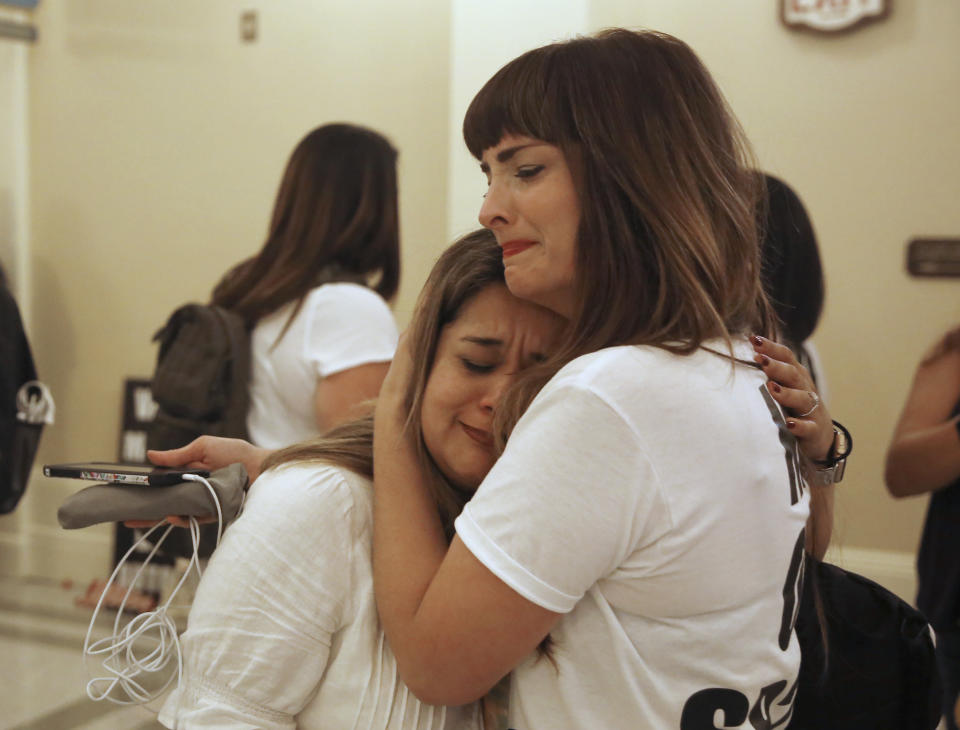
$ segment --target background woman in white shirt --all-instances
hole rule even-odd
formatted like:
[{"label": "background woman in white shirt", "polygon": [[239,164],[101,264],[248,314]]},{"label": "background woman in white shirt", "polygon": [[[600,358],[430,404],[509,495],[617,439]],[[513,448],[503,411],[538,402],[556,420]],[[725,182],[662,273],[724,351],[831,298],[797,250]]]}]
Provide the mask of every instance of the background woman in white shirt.
[{"label": "background woman in white shirt", "polygon": [[350,411],[362,401],[376,396],[396,346],[397,328],[386,302],[396,294],[400,273],[396,166],[397,152],[386,138],[370,129],[348,124],[326,124],[308,133],[293,150],[280,183],[267,237],[261,251],[232,268],[214,289],[211,302],[238,313],[252,326],[250,400],[247,423],[250,440],[261,447],[277,448],[309,438],[357,414]]},{"label": "background woman in white shirt", "polygon": [[[809,509],[794,434],[817,436],[806,444],[808,455],[824,460],[832,446],[832,429],[804,370],[783,387],[768,383],[770,342],[748,336],[775,330],[760,281],[756,215],[757,180],[745,156],[746,142],[710,75],[687,45],[662,33],[615,30],[533,50],[502,68],[475,97],[464,123],[465,138],[490,183],[479,220],[497,235],[511,293],[552,309],[570,322],[551,359],[524,372],[500,402],[494,434],[509,439],[502,455],[456,522],[457,535],[449,546],[429,498],[412,435],[403,431],[402,391],[409,354],[399,352],[383,388],[376,415],[374,568],[379,613],[405,682],[424,701],[456,704],[480,697],[511,669],[510,728],[654,728],[777,727],[789,719],[800,659],[794,628]],[[553,641],[552,662],[532,652],[549,633]],[[776,400],[797,414],[786,419]]]}]

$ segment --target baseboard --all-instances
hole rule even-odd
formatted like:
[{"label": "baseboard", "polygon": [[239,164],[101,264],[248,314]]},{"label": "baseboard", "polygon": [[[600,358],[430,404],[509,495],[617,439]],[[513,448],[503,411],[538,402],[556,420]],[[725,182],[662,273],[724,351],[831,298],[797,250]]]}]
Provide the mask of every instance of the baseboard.
[{"label": "baseboard", "polygon": [[871,579],[896,594],[908,603],[913,604],[916,596],[917,584],[915,565],[915,553],[843,546],[836,547],[832,546],[827,553],[825,560]]}]

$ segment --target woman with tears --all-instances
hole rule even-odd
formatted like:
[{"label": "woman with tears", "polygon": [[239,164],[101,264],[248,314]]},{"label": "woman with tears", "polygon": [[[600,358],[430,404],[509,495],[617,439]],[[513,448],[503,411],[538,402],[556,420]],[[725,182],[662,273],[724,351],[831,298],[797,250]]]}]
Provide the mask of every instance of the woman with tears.
[{"label": "woman with tears", "polygon": [[[688,46],[665,33],[612,30],[529,51],[500,70],[475,97],[464,121],[464,137],[490,184],[479,217],[501,245],[507,286],[514,295],[550,309],[569,322],[549,359],[524,371],[501,399],[492,430],[505,450],[455,523],[457,535],[448,543],[416,456],[416,438],[404,425],[403,388],[411,364],[409,343],[400,347],[377,403],[375,437],[374,578],[380,617],[404,681],[422,701],[457,705],[480,697],[511,671],[510,728],[656,727],[707,730],[720,716],[725,727],[777,728],[789,720],[801,656],[794,629],[805,547],[820,552],[829,538],[829,519],[807,529],[811,498],[800,473],[830,459],[835,434],[805,371],[767,339],[776,325],[761,285],[757,225],[757,183],[742,134],[712,78]],[[786,371],[768,356],[774,352],[788,360],[791,374],[782,385],[769,381]],[[551,662],[533,651],[550,636]],[[802,461],[794,435],[806,437]]]}]

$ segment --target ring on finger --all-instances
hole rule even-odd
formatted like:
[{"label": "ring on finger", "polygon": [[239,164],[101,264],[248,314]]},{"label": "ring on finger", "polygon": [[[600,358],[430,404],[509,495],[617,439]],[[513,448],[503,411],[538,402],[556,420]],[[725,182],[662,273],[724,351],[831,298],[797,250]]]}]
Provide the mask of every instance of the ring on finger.
[{"label": "ring on finger", "polygon": [[798,414],[797,417],[806,417],[810,415],[819,407],[820,403],[820,398],[818,394],[814,391],[808,391],[808,394],[811,396],[812,404],[806,412]]}]

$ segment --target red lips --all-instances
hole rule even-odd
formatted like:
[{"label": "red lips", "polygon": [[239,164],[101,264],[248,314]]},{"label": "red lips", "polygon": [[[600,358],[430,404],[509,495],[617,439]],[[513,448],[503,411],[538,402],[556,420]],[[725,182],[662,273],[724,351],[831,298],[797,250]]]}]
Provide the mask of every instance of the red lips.
[{"label": "red lips", "polygon": [[505,242],[501,244],[502,252],[502,258],[506,259],[522,252],[536,244],[536,241],[528,240],[518,239]]}]

